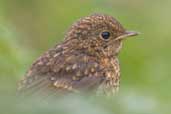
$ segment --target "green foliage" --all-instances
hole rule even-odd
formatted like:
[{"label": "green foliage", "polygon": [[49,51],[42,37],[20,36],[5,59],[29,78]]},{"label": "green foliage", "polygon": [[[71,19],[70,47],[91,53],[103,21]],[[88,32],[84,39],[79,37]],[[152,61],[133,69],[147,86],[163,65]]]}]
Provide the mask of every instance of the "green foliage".
[{"label": "green foliage", "polygon": [[[11,113],[15,114],[24,113],[28,114],[41,113],[79,114],[89,113],[90,114],[111,114],[115,113],[132,114],[159,114],[163,113],[165,114],[170,113],[171,99],[170,82],[171,71],[170,73],[171,63],[170,59],[171,57],[170,48],[171,36],[170,29],[171,31],[170,21],[171,17],[169,14],[171,1],[167,0],[159,1],[161,0],[79,0],[53,0],[49,1],[37,0],[28,0],[30,1],[22,0],[1,0],[0,3],[0,113],[7,114]],[[119,94],[110,100],[103,97],[96,97],[90,98],[69,96],[61,99],[57,99],[55,103],[43,103],[35,102],[35,99],[29,101],[21,102],[22,100],[15,97],[15,92],[18,80],[20,80],[26,71],[26,70],[39,55],[55,44],[63,39],[65,31],[74,21],[81,17],[89,15],[96,12],[109,14],[117,18],[127,29],[135,30],[143,33],[137,37],[133,37],[125,41],[124,45],[119,57],[121,65],[121,85]]]}]

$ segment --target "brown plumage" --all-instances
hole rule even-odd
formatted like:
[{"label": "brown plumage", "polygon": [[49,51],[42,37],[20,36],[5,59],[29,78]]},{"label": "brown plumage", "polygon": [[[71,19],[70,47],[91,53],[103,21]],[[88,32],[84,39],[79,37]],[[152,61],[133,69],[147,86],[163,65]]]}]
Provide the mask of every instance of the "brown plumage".
[{"label": "brown plumage", "polygon": [[36,60],[28,71],[23,80],[19,84],[18,89],[20,93],[41,94],[45,94],[47,95],[64,93],[71,92],[92,92],[105,94],[109,95],[114,93],[118,90],[120,77],[120,72],[119,63],[117,57],[122,45],[122,40],[126,38],[124,37],[137,35],[137,32],[130,32],[126,31],[118,21],[111,16],[100,14],[94,14],[81,19],[71,26],[70,30],[66,34],[63,42],[55,46],[46,52]]}]

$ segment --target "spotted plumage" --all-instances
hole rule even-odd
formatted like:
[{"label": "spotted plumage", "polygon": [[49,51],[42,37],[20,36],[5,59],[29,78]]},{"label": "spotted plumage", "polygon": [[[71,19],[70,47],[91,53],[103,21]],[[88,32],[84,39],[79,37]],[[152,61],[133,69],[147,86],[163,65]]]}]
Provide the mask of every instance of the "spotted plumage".
[{"label": "spotted plumage", "polygon": [[88,16],[79,20],[74,24],[71,27],[66,34],[64,41],[50,49],[37,59],[33,64],[26,74],[23,80],[19,84],[18,89],[20,93],[24,93],[37,94],[37,93],[49,95],[53,93],[57,94],[60,93],[65,93],[72,92],[76,93],[85,92],[91,92],[100,93],[108,95],[113,94],[118,90],[120,77],[120,72],[119,63],[117,57],[122,45],[122,40],[126,38],[124,37],[136,35],[136,32],[130,32],[126,31],[118,21],[111,16],[106,15],[102,14],[94,14],[89,16]]}]

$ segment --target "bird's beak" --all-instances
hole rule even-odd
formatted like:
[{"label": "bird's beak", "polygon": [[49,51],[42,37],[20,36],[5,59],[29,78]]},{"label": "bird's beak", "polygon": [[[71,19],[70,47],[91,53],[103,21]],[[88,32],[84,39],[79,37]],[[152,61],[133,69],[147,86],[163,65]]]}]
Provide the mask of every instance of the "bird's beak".
[{"label": "bird's beak", "polygon": [[135,36],[141,33],[133,31],[125,31],[122,35],[118,36],[115,40],[121,40],[131,36]]}]

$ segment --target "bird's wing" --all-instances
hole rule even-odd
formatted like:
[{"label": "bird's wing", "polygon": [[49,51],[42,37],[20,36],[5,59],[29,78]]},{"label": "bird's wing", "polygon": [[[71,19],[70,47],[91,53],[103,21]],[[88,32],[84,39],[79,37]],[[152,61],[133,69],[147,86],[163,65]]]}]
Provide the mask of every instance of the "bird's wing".
[{"label": "bird's wing", "polygon": [[101,67],[92,57],[86,56],[83,54],[77,54],[79,55],[72,54],[68,55],[66,54],[56,59],[46,58],[51,56],[44,56],[34,63],[33,65],[22,81],[19,84],[19,91],[20,93],[29,94],[45,94],[49,95],[50,93],[53,94],[63,93],[70,92],[91,91],[98,87],[102,81],[103,79],[103,71]]}]

